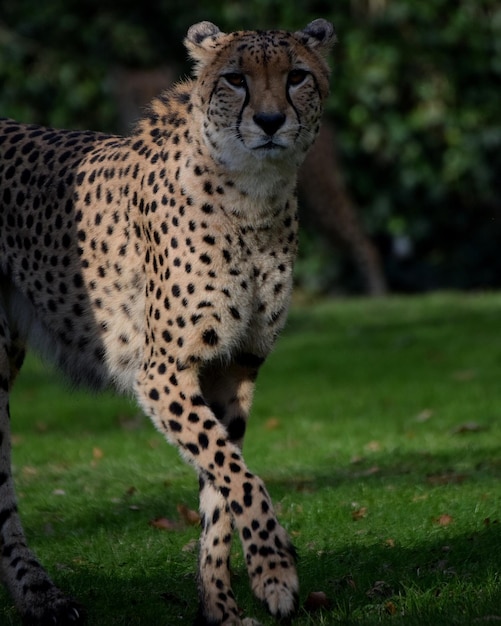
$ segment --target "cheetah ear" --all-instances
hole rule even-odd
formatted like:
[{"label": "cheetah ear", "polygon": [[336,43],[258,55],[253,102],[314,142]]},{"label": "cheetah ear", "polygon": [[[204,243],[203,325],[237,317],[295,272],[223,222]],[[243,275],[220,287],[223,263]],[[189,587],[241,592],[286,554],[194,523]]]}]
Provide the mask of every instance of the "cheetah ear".
[{"label": "cheetah ear", "polygon": [[326,56],[337,39],[333,25],[325,19],[316,19],[310,23],[302,30],[295,33],[301,40],[303,44],[304,44],[311,48],[315,49],[324,56]]},{"label": "cheetah ear", "polygon": [[219,40],[226,35],[214,24],[208,21],[202,21],[191,26],[188,31],[184,42],[190,56],[196,63],[196,71],[202,65],[208,62],[212,57],[213,52],[218,46]]}]

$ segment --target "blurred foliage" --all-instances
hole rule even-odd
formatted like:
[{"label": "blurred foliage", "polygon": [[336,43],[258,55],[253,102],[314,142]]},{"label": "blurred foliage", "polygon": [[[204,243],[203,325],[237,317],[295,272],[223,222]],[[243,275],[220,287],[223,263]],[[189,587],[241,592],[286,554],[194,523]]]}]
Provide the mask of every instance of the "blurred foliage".
[{"label": "blurred foliage", "polygon": [[[205,18],[216,22],[224,29],[265,27],[300,28],[318,15],[333,20],[340,40],[333,54],[332,95],[327,109],[335,122],[348,186],[363,213],[364,223],[383,253],[390,285],[395,289],[411,291],[441,287],[472,288],[501,287],[501,157],[501,6],[498,0],[353,0],[335,3],[311,0],[247,0],[233,1],[201,0],[115,1],[109,0],[2,0],[0,19],[0,114],[57,126],[88,127],[114,131],[117,125],[110,75],[116,66],[149,67],[173,61],[188,72],[181,40],[190,24]],[[320,269],[314,260],[302,265]],[[336,275],[329,267],[326,276]]]}]

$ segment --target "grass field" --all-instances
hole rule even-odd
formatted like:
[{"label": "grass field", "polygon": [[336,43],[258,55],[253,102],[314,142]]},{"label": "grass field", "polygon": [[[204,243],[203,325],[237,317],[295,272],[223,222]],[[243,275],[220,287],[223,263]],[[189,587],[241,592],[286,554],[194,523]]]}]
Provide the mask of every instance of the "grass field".
[{"label": "grass field", "polygon": [[[301,609],[295,624],[302,626],[338,624],[452,625],[501,622],[501,295],[439,295],[414,298],[392,298],[380,301],[342,300],[295,306],[286,331],[260,377],[245,446],[246,463],[266,481],[282,521],[292,535],[300,553]],[[198,531],[180,507],[197,508],[197,478],[130,403],[110,395],[94,397],[62,387],[47,367],[31,359],[20,377],[12,401],[15,471],[22,515],[30,543],[60,586],[87,605],[89,626],[190,624],[196,609],[196,542]],[[251,596],[239,545],[234,545],[234,585],[240,605],[265,625],[273,624]],[[19,624],[7,594],[0,589],[0,625]],[[311,591],[325,594],[309,611],[304,605]]]}]

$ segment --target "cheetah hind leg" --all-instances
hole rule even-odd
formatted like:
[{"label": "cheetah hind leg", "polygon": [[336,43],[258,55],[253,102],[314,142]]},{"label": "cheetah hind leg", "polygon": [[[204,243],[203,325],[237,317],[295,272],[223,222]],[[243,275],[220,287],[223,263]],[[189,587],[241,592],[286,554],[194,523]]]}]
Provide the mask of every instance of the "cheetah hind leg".
[{"label": "cheetah hind leg", "polygon": [[47,573],[27,546],[17,508],[13,481],[11,473],[11,448],[8,394],[13,381],[22,361],[22,348],[12,339],[0,305],[0,549],[0,577],[8,589],[21,616],[24,624],[32,626],[73,626],[84,623],[85,616],[81,606],[71,599],[66,597],[53,583]]}]

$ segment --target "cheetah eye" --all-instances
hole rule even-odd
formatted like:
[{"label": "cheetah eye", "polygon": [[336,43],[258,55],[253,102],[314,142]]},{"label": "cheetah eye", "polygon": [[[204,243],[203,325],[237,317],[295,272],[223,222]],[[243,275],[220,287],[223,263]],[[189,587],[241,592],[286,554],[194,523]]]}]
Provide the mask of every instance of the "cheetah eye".
[{"label": "cheetah eye", "polygon": [[296,86],[301,84],[306,78],[309,73],[305,70],[299,69],[295,69],[289,72],[288,79],[288,85],[292,86]]},{"label": "cheetah eye", "polygon": [[241,88],[246,86],[246,81],[244,75],[240,73],[236,72],[232,72],[230,73],[224,74],[224,78],[231,86]]}]

